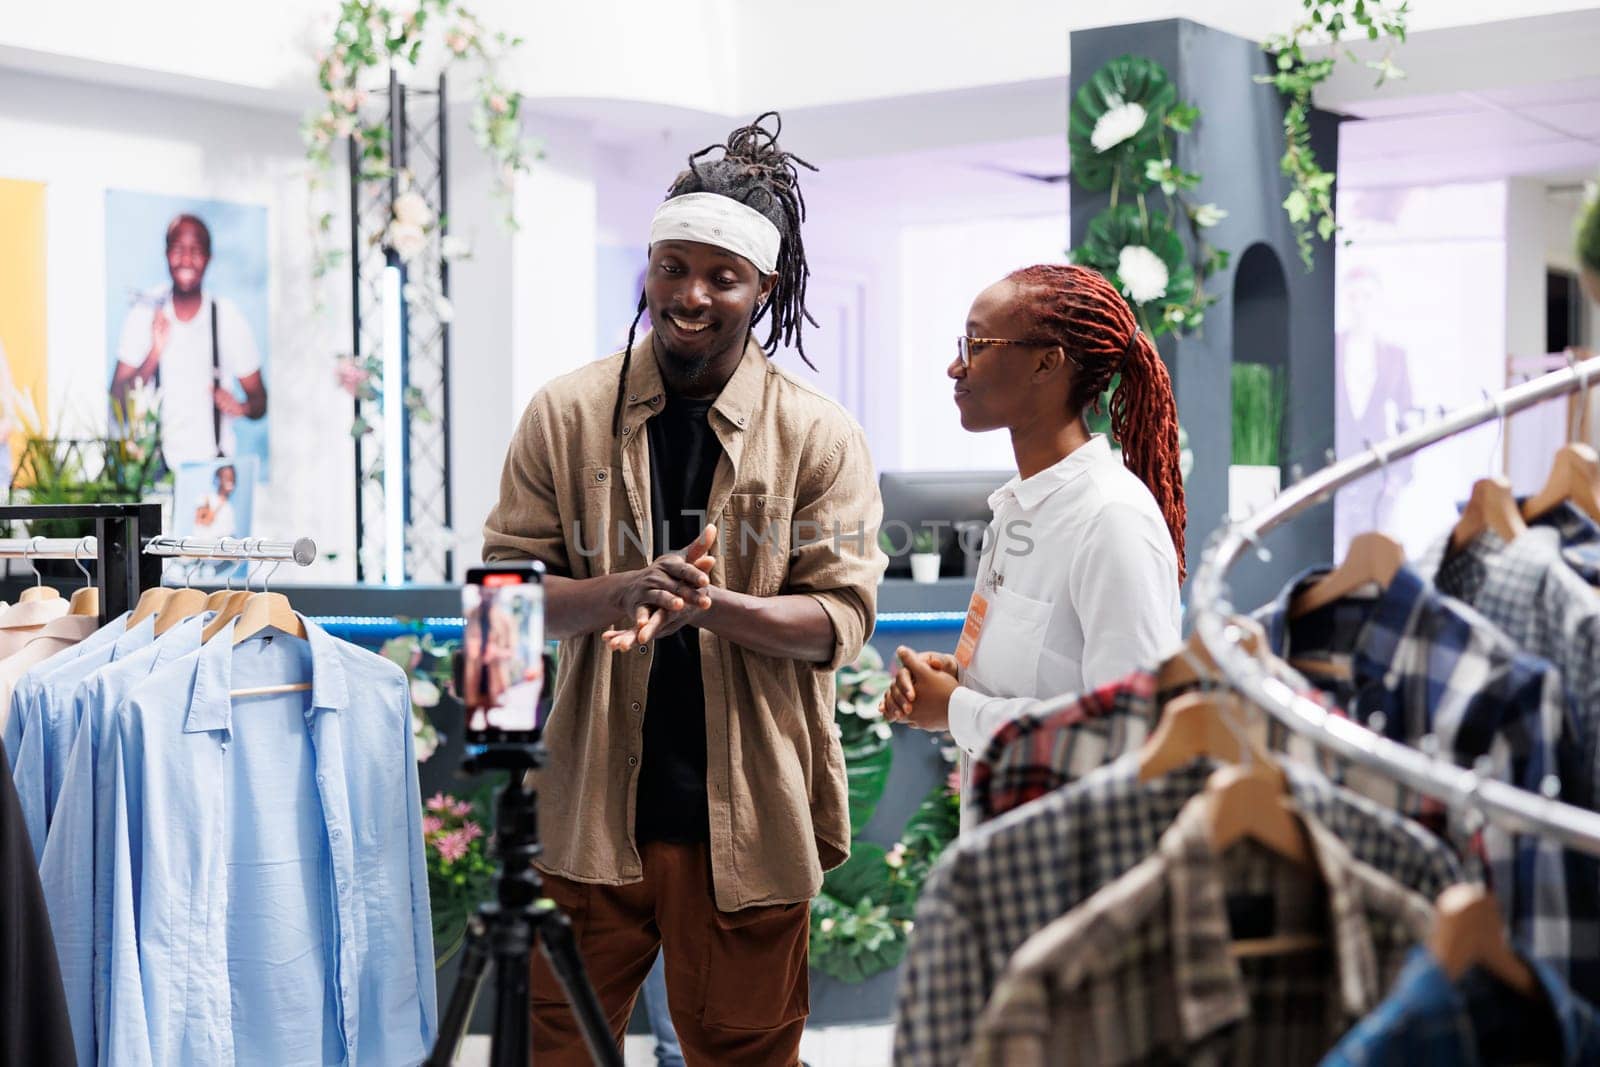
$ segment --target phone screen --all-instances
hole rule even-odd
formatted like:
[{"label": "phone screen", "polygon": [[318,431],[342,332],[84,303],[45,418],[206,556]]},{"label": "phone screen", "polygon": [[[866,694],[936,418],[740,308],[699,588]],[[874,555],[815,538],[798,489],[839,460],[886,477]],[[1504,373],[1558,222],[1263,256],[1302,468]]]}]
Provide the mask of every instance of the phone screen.
[{"label": "phone screen", "polygon": [[464,629],[457,671],[457,692],[465,707],[467,742],[534,741],[543,727],[545,668],[543,618],[543,593],[539,568],[525,564],[502,564],[472,568],[462,589]]}]

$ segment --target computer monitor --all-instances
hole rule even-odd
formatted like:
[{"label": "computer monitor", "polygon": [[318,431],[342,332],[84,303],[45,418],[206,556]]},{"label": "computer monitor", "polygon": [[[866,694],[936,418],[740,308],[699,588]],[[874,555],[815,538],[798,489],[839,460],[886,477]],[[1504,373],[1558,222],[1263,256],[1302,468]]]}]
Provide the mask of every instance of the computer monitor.
[{"label": "computer monitor", "polygon": [[935,535],[941,557],[940,577],[975,576],[983,540],[983,530],[992,519],[988,496],[1015,476],[1015,471],[917,471],[883,472],[879,480],[884,509],[883,529],[888,541],[886,550],[890,558],[889,577],[910,576],[910,557],[915,533],[926,531]]}]

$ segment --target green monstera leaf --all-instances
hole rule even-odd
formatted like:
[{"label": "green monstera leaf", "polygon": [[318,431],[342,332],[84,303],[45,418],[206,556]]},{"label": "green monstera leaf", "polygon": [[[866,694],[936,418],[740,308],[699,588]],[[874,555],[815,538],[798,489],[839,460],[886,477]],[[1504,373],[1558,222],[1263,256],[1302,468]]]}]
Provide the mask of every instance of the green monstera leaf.
[{"label": "green monstera leaf", "polygon": [[[1138,205],[1122,204],[1096,217],[1091,223],[1085,239],[1072,253],[1073,262],[1098,270],[1123,292],[1141,313],[1141,319],[1146,321],[1163,319],[1166,307],[1187,304],[1194,295],[1195,278],[1182,241],[1163,212],[1151,210],[1142,213]],[[1124,249],[1147,248],[1165,268],[1164,291],[1154,297],[1146,290],[1144,278],[1123,279],[1121,272]]]},{"label": "green monstera leaf", "polygon": [[1120,170],[1123,180],[1145,181],[1146,163],[1160,159],[1159,133],[1177,102],[1177,91],[1163,67],[1146,57],[1124,55],[1104,65],[1075,95],[1070,111],[1068,138],[1073,179],[1087,191],[1109,190]]}]

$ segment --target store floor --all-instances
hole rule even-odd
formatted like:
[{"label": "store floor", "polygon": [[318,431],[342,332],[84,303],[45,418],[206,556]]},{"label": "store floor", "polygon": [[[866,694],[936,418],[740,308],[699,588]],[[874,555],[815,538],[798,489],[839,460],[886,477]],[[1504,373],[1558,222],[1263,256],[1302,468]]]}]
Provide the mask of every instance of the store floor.
[{"label": "store floor", "polygon": [[[887,1067],[891,1060],[892,1027],[887,1025],[871,1026],[845,1026],[809,1029],[802,1038],[801,1056],[811,1067]],[[647,1036],[628,1036],[626,1047],[626,1067],[655,1067],[654,1040]],[[469,1036],[457,1061],[458,1067],[485,1067],[489,1057],[489,1038],[481,1036]]]}]

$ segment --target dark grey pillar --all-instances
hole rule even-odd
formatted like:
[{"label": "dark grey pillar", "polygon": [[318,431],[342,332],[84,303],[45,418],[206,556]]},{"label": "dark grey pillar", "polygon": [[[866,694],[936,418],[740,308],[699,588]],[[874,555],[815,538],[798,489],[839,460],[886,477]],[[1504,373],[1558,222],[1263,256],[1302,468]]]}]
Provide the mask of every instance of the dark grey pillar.
[{"label": "dark grey pillar", "polygon": [[[1164,337],[1158,346],[1174,377],[1179,411],[1196,463],[1187,484],[1189,570],[1225,513],[1231,446],[1231,361],[1235,359],[1286,366],[1288,386],[1283,471],[1285,485],[1323,465],[1334,442],[1333,247],[1318,243],[1314,270],[1308,273],[1299,259],[1293,234],[1281,205],[1289,189],[1278,168],[1283,146],[1281,97],[1272,86],[1255,84],[1254,75],[1268,73],[1271,59],[1253,42],[1185,20],[1163,20],[1072,33],[1070,90],[1073,94],[1106,62],[1124,54],[1145,55],[1165,67],[1182,100],[1198,106],[1202,117],[1192,133],[1172,136],[1177,165],[1204,177],[1194,200],[1215,203],[1230,215],[1210,232],[1211,243],[1234,253],[1229,269],[1210,278],[1206,288],[1219,297],[1198,334]],[[1285,580],[1307,565],[1328,560],[1332,547],[1332,510],[1325,505],[1267,538],[1273,560],[1243,562],[1234,570],[1233,601],[1244,609],[1270,598]],[[1071,236],[1075,244],[1108,201],[1108,193],[1089,193],[1074,185],[1071,195]],[[1338,117],[1320,111],[1313,116],[1314,147],[1325,168],[1337,162]]]}]

